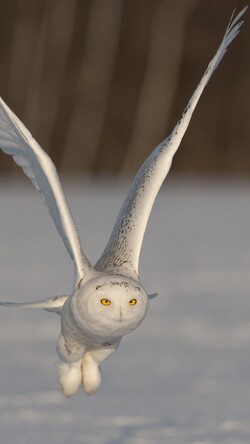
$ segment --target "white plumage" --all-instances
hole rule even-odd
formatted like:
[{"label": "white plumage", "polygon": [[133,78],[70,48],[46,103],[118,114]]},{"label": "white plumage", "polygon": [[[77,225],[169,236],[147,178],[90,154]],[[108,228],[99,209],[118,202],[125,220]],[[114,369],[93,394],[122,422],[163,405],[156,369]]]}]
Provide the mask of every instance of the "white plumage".
[{"label": "white plumage", "polygon": [[179,146],[200,97],[212,74],[222,59],[229,45],[238,33],[243,22],[239,21],[247,8],[244,8],[229,24],[218,50],[208,67],[172,133],[153,151],[139,170],[123,204],[108,242],[101,257],[93,267],[83,253],[77,231],[61,187],[55,167],[49,156],[45,153],[22,123],[0,98],[0,146],[3,152],[12,156],[14,160],[23,170],[40,192],[61,237],[75,265],[75,279],[73,293],[67,296],[60,296],[33,303],[22,303],[0,302],[1,306],[17,306],[31,308],[41,308],[58,313],[61,317],[61,332],[58,340],[57,349],[61,361],[59,365],[59,382],[65,396],[71,396],[77,392],[81,382],[86,393],[91,394],[97,391],[101,382],[100,364],[114,352],[120,343],[122,336],[131,332],[141,323],[147,313],[148,303],[156,294],[148,295],[140,282],[138,269],[140,252],[144,234],[150,213],[157,194],[171,166],[173,157]]}]

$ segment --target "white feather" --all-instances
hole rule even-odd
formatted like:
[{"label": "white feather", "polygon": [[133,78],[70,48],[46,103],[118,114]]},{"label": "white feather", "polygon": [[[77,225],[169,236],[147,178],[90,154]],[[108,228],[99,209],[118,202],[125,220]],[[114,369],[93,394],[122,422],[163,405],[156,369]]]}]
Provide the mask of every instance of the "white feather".
[{"label": "white feather", "polygon": [[181,118],[178,122],[173,131],[151,154],[146,160],[137,174],[120,211],[108,242],[104,251],[96,266],[97,269],[104,272],[117,270],[121,273],[134,276],[138,276],[139,259],[141,247],[148,220],[154,201],[163,182],[170,169],[172,163],[173,157],[177,150],[186,131],[195,108],[202,93],[210,78],[222,59],[229,45],[238,33],[243,21],[238,22],[248,7],[246,7],[239,12],[232,22],[233,16],[230,21],[222,41],[214,57],[209,64],[201,80],[186,107]]},{"label": "white feather", "polygon": [[0,97],[0,147],[4,153],[11,155],[16,163],[22,168],[24,172],[31,180],[36,189],[40,191],[42,198],[50,213],[60,235],[75,265],[75,287],[91,267],[89,262],[82,252],[79,238],[58,177],[55,166],[50,158],[41,148],[24,125],[10,109]]},{"label": "white feather", "polygon": [[68,298],[68,296],[57,296],[43,300],[35,302],[22,303],[6,302],[0,302],[0,306],[10,307],[29,308],[42,308],[48,311],[53,312],[60,314],[61,314],[62,309],[65,302]]},{"label": "white feather", "polygon": [[81,383],[82,378],[81,365],[81,361],[78,361],[73,363],[59,362],[58,365],[58,381],[60,385],[64,395],[67,397],[70,397],[74,395],[77,391]]}]

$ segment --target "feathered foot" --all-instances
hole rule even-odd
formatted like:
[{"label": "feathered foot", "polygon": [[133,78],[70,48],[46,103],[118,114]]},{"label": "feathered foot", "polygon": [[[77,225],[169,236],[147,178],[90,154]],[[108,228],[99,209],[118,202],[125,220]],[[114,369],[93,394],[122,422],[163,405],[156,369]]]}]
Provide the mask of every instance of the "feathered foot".
[{"label": "feathered foot", "polygon": [[80,386],[81,382],[81,361],[79,361],[74,363],[60,362],[58,364],[58,381],[61,387],[63,393],[66,397],[70,397],[76,394],[76,393]]},{"label": "feathered foot", "polygon": [[98,364],[91,356],[87,351],[82,360],[82,382],[83,390],[89,395],[96,393],[99,388],[101,384],[102,379],[100,369]]}]

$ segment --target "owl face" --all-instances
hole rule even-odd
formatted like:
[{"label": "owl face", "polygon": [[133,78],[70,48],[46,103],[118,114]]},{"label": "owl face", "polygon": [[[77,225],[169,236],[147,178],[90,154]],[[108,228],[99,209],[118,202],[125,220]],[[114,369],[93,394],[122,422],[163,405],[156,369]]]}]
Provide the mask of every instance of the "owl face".
[{"label": "owl face", "polygon": [[118,276],[102,276],[92,280],[81,287],[72,298],[71,305],[71,311],[78,325],[86,333],[93,334],[101,337],[118,337],[131,332],[143,321],[148,309],[148,298],[146,293],[142,286],[135,280]]}]

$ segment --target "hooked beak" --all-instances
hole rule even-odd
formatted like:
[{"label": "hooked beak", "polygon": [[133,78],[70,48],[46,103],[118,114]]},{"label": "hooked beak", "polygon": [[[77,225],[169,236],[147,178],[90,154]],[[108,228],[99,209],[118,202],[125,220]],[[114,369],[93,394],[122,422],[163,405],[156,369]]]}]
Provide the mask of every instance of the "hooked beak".
[{"label": "hooked beak", "polygon": [[122,320],[122,310],[120,306],[120,313],[119,322],[123,321]]}]

